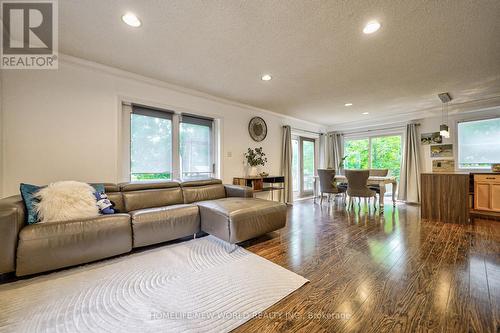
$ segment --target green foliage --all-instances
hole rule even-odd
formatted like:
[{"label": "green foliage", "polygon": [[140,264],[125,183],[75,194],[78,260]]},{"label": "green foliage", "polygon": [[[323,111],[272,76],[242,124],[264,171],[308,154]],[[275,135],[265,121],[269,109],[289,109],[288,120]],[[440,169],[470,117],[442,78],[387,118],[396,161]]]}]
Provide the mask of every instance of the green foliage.
[{"label": "green foliage", "polygon": [[131,175],[131,179],[132,181],[149,180],[167,180],[171,179],[171,174],[169,173],[132,173]]},{"label": "green foliage", "polygon": [[371,154],[372,168],[381,169],[389,169],[391,175],[395,177],[399,180],[400,173],[401,159],[401,136],[385,136],[383,137],[372,138],[372,147]]},{"label": "green foliage", "polygon": [[389,136],[375,137],[371,139],[371,167],[370,164],[370,144],[369,139],[346,140],[344,146],[344,152],[346,156],[344,163],[347,169],[367,169],[371,168],[378,169],[389,169],[389,174],[399,179],[401,162],[401,136],[397,135],[398,136]]},{"label": "green foliage", "polygon": [[262,147],[261,147],[253,149],[249,148],[248,149],[246,154],[245,152],[245,158],[247,159],[247,163],[251,166],[257,166],[261,165],[264,166],[266,162],[267,164],[267,159],[265,154],[263,151]]},{"label": "green foliage", "polygon": [[358,140],[346,140],[344,147],[344,153],[347,157],[344,162],[346,169],[369,169],[369,143],[368,139],[360,139]]}]

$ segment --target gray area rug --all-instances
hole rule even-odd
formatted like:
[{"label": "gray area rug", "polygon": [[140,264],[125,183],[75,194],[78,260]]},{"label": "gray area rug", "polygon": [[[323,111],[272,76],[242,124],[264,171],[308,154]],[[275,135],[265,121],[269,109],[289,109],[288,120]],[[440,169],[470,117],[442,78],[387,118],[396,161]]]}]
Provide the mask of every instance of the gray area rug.
[{"label": "gray area rug", "polygon": [[227,250],[227,244],[213,237],[209,236],[198,239],[154,249],[118,258],[16,282],[0,285],[0,332],[200,332],[227,332],[239,326],[299,288],[308,281],[304,278],[240,247],[230,254]]}]

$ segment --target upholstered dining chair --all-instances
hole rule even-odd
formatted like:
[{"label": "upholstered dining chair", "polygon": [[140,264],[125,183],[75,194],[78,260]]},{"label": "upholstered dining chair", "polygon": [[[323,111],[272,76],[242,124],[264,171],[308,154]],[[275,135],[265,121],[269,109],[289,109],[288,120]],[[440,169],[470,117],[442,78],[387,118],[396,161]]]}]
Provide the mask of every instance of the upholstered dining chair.
[{"label": "upholstered dining chair", "polygon": [[349,196],[349,207],[352,207],[353,203],[353,197],[358,197],[360,202],[361,198],[369,198],[374,197],[374,208],[376,208],[376,192],[372,190],[367,186],[367,182],[370,172],[369,170],[345,170],[345,175],[348,181],[347,193]]},{"label": "upholstered dining chair", "polygon": [[337,187],[334,180],[335,176],[335,169],[317,169],[318,173],[320,185],[320,204],[322,204],[323,196],[325,194],[344,194],[344,203],[345,201],[345,194],[346,190],[342,188]]},{"label": "upholstered dining chair", "polygon": [[[384,177],[385,177],[388,175],[389,169],[369,169],[369,176]],[[369,185],[369,187],[370,189],[375,191],[378,194],[380,194],[380,186],[377,184],[372,184],[374,185]]]}]

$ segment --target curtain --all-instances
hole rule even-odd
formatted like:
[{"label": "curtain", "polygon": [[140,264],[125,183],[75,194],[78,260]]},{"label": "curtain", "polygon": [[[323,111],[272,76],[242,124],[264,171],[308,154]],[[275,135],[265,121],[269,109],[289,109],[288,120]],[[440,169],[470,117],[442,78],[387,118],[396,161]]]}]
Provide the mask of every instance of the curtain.
[{"label": "curtain", "polygon": [[284,192],[284,199],[285,203],[293,203],[293,193],[292,170],[292,155],[291,132],[291,126],[283,126],[282,148],[281,165],[281,174],[285,177]]},{"label": "curtain", "polygon": [[398,200],[402,200],[411,203],[420,203],[420,154],[419,145],[420,141],[418,137],[417,128],[416,124],[410,123],[412,124],[407,124],[405,134],[405,145],[403,155],[403,159],[401,167],[399,188],[398,195]]},{"label": "curtain", "polygon": [[340,163],[343,157],[343,141],[342,134],[338,133],[333,133],[331,136],[331,145],[332,149],[331,150],[332,158],[331,163],[331,167],[337,170]]},{"label": "curtain", "polygon": [[320,134],[319,139],[319,168],[322,169],[326,168],[326,148],[327,134]]}]

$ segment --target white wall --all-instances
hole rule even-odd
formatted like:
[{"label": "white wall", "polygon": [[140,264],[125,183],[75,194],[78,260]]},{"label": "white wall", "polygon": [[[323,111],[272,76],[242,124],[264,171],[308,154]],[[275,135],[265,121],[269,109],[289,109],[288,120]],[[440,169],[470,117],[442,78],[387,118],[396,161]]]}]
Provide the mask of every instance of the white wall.
[{"label": "white wall", "polygon": [[[63,57],[58,70],[33,70],[3,71],[3,120],[1,126],[4,132],[4,161],[2,191],[3,196],[18,194],[19,182],[45,184],[56,180],[72,179],[84,181],[119,182],[121,165],[120,154],[120,126],[121,99],[164,107],[178,111],[202,114],[221,119],[222,157],[221,171],[224,182],[232,182],[232,177],[244,175],[243,154],[248,147],[262,146],[268,157],[268,164],[262,169],[277,175],[280,170],[282,124],[307,130],[324,131],[321,126],[224,100],[104,66],[69,57]],[[262,116],[268,125],[268,137],[261,143],[253,142],[247,132],[248,121],[254,116]]]},{"label": "white wall", "polygon": [[[453,144],[453,152],[455,163],[455,167],[458,171],[458,164],[457,160],[458,156],[457,143],[457,123],[466,120],[473,120],[484,119],[494,117],[500,117],[500,106],[498,107],[483,111],[469,112],[453,114],[448,117],[448,124],[450,132],[450,138],[443,138],[443,144]],[[421,124],[419,128],[420,133],[430,133],[439,131],[439,127],[442,122],[442,118],[439,116],[435,117],[430,117],[419,120],[420,124]],[[420,145],[420,151],[422,166],[422,172],[432,172],[432,159],[430,156],[430,145]],[[452,159],[450,158],[441,158],[444,159]]]}]

